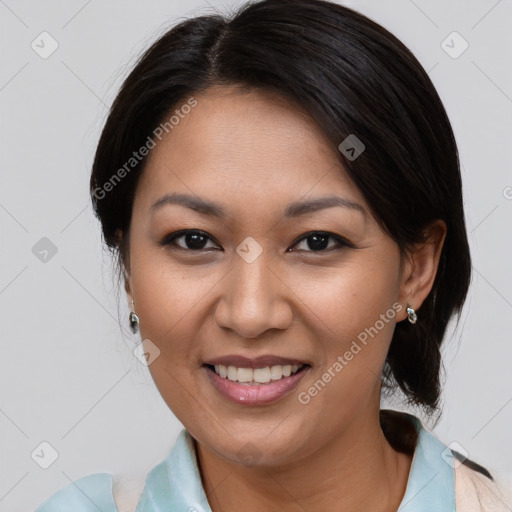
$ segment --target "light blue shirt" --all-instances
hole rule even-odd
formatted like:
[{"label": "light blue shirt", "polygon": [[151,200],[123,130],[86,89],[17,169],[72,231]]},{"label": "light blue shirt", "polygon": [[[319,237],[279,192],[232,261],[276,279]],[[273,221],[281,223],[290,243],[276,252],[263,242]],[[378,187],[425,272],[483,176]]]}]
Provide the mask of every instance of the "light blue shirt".
[{"label": "light blue shirt", "polygon": [[[200,478],[193,439],[184,428],[180,433],[173,448],[164,460],[153,468],[147,475],[143,491],[135,512],[211,512]],[[454,456],[450,449],[423,427],[419,419],[412,415],[408,415],[419,433],[405,493],[398,512],[455,512],[455,487]],[[37,508],[36,512],[119,512],[113,497],[113,476],[109,473],[95,473],[76,480],[54,494]]]}]

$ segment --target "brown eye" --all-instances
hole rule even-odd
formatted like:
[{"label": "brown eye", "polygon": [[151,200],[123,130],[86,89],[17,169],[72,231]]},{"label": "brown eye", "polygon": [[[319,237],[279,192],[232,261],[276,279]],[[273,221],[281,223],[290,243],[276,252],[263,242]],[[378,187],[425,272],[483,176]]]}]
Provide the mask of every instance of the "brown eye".
[{"label": "brown eye", "polygon": [[[308,252],[321,252],[338,247],[354,247],[351,243],[339,236],[326,232],[311,232],[302,237],[294,246],[301,245],[299,244],[305,242],[306,249],[298,249]],[[329,239],[335,240],[335,244],[329,246]]]},{"label": "brown eye", "polygon": [[[206,247],[206,243],[213,240],[205,233],[195,230],[187,230],[183,231],[180,231],[166,236],[159,244],[165,246],[173,245],[183,250],[198,251],[211,248],[212,247]],[[183,240],[179,244],[177,240]]]}]

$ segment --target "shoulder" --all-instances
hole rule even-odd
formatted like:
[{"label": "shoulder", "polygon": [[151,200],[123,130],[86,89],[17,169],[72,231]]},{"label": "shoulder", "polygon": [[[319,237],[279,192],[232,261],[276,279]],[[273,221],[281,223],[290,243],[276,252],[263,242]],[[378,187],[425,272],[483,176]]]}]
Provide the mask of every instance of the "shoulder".
[{"label": "shoulder", "polygon": [[413,461],[410,472],[408,484],[404,500],[407,505],[409,499],[416,505],[421,498],[423,489],[428,489],[428,501],[435,499],[440,503],[450,503],[453,509],[464,512],[512,512],[512,491],[510,483],[506,484],[484,467],[460,454],[446,445],[433,434],[424,428],[420,420],[411,414],[396,411],[384,410],[381,413],[381,424],[386,437],[395,450],[413,455]]},{"label": "shoulder", "polygon": [[113,476],[109,473],[95,473],[83,477],[71,482],[56,492],[47,499],[37,508],[35,512],[60,512],[66,510],[73,510],[73,512],[98,512],[99,509],[103,512],[119,512],[113,497]]},{"label": "shoulder", "polygon": [[455,482],[456,500],[457,508],[466,512],[507,512],[511,510],[511,498],[510,494],[506,492],[504,487],[487,476],[477,468],[472,468],[464,464],[460,464],[455,469]]}]

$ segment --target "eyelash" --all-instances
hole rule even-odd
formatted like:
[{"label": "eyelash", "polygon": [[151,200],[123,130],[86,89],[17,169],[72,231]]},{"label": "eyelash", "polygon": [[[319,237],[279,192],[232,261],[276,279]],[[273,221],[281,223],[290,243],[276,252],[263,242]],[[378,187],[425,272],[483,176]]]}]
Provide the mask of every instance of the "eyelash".
[{"label": "eyelash", "polygon": [[[173,249],[183,250],[184,251],[197,253],[211,248],[195,249],[190,249],[182,247],[176,244],[174,241],[189,234],[197,234],[207,238],[208,240],[216,242],[208,235],[204,232],[199,230],[182,230],[177,232],[167,235],[160,241],[159,245],[164,246],[169,246],[174,245]],[[334,239],[337,243],[338,247],[334,249],[351,248],[356,248],[353,244],[344,238],[329,232],[321,231],[311,231],[303,235],[293,243],[292,247],[309,238],[315,235],[320,235],[325,237]],[[330,253],[334,247],[328,247],[328,248],[316,251],[312,250],[306,250],[303,252],[318,253]]]}]

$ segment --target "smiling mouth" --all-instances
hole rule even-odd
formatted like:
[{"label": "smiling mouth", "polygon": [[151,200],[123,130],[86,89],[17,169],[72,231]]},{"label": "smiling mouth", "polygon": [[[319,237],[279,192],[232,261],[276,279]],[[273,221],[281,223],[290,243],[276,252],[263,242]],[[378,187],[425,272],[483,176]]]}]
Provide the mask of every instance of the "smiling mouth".
[{"label": "smiling mouth", "polygon": [[287,378],[305,370],[310,365],[306,364],[296,365],[276,365],[259,368],[244,368],[232,366],[204,364],[207,368],[215,373],[222,378],[239,384],[252,385],[264,385]]}]

